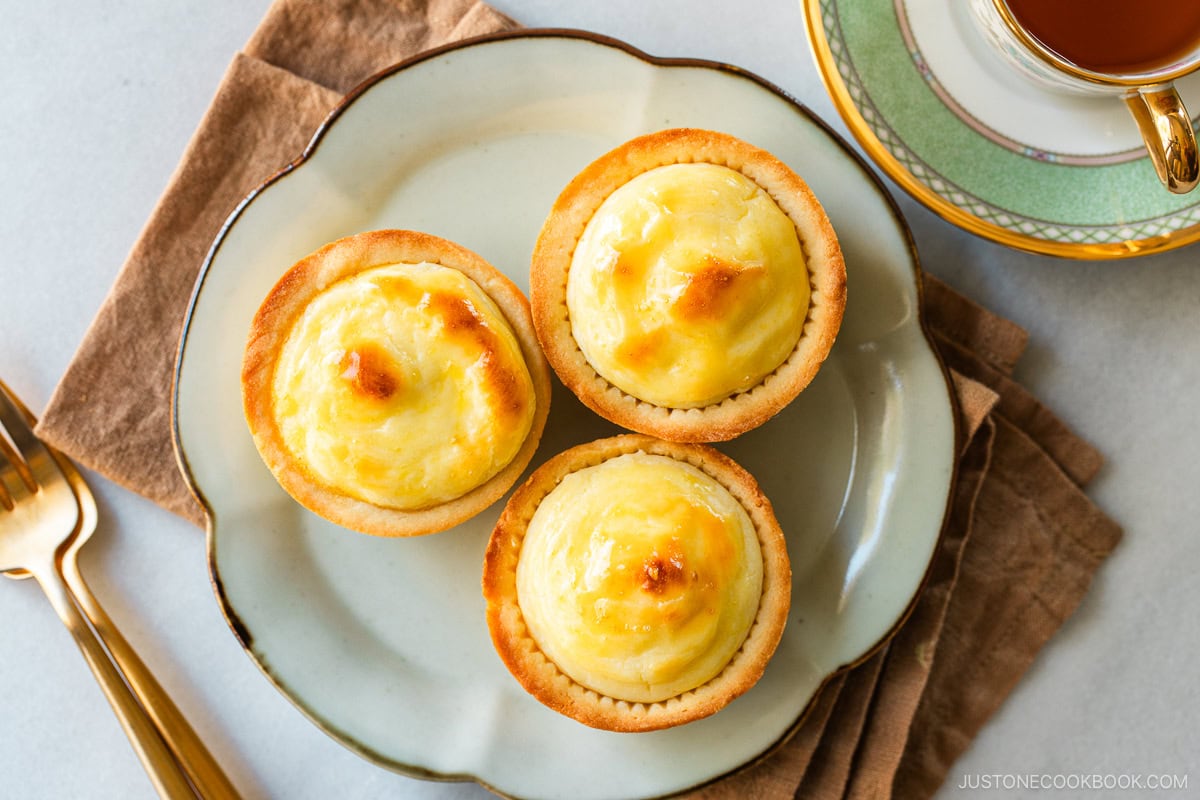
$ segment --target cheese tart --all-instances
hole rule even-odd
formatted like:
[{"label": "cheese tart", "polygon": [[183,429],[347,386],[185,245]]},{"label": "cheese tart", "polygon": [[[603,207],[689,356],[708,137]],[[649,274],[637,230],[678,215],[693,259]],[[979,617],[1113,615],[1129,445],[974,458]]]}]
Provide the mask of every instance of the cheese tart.
[{"label": "cheese tart", "polygon": [[531,301],[538,336],[552,366],[564,383],[591,409],[623,427],[676,441],[721,441],[739,435],[775,415],[811,381],[829,352],[842,321],[846,295],[845,265],[839,243],[827,215],[807,184],[789,167],[769,152],[722,132],[673,128],[633,139],[599,158],[576,176],[557,198],[540,232],[531,261]]},{"label": "cheese tart", "polygon": [[526,691],[551,708],[589,726],[615,731],[648,731],[682,724],[713,714],[759,680],[782,635],[790,602],[790,567],[784,538],[769,503],[747,471],[710,447],[628,434],[575,447],[546,462],[512,495],[488,543],[482,583],[489,628],[498,654]]},{"label": "cheese tart", "polygon": [[444,530],[474,515],[499,498],[515,482],[535,451],[549,410],[551,373],[537,344],[526,298],[510,280],[477,254],[445,239],[414,231],[378,230],[340,239],[303,258],[286,272],[266,297],[252,322],[242,366],[244,412],[258,451],[282,487],[301,504],[321,516],[355,531],[382,536],[409,536]]}]

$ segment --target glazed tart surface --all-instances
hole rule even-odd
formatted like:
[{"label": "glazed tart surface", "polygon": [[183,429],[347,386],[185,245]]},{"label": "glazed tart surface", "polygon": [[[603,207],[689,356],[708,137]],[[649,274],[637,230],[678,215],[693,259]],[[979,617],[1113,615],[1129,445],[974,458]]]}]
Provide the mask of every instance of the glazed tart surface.
[{"label": "glazed tart surface", "polygon": [[543,465],[510,500],[489,542],[483,583],[493,641],[510,670],[530,693],[548,706],[593,727],[622,731],[651,730],[680,724],[712,714],[757,682],[782,633],[790,597],[790,572],[784,539],[768,502],[747,472],[709,447],[666,442],[642,435],[624,435],[572,448]]},{"label": "glazed tart surface", "polygon": [[410,231],[374,231],[334,242],[299,262],[273,288],[254,319],[243,365],[243,406],[260,453],[283,487],[306,507],[352,529],[384,535],[409,535],[447,528],[489,504],[513,483],[536,446],[549,406],[548,374],[531,332],[527,304],[518,290],[482,258],[446,240]]},{"label": "glazed tart surface", "polygon": [[590,164],[561,192],[543,227],[532,258],[531,281],[535,326],[551,364],[571,390],[599,414],[626,427],[676,441],[716,441],[734,437],[773,416],[811,381],[833,344],[845,307],[845,268],[837,238],[821,206],[802,179],[771,154],[724,133],[677,128],[633,139]]}]

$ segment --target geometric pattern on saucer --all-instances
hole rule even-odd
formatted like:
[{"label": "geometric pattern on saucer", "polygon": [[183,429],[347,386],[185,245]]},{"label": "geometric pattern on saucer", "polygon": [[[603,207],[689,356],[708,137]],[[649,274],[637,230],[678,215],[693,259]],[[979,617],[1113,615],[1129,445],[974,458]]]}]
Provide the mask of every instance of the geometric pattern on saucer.
[{"label": "geometric pattern on saucer", "polygon": [[[868,127],[883,146],[916,180],[950,204],[991,225],[1039,240],[1069,244],[1116,244],[1171,235],[1200,223],[1200,206],[1193,205],[1172,212],[1117,224],[1081,225],[1036,218],[988,202],[951,181],[909,147],[880,112],[860,76],[846,45],[838,10],[838,0],[820,0],[821,20],[828,46],[837,70],[851,99]],[[927,85],[933,79],[926,65],[914,53],[913,66]]]}]

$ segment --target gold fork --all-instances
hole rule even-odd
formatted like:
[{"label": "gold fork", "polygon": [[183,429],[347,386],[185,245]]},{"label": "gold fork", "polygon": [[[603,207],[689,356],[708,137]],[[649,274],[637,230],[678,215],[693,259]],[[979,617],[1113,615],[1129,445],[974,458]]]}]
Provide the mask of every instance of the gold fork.
[{"label": "gold fork", "polygon": [[78,569],[77,553],[94,531],[97,518],[95,500],[79,472],[65,456],[38,440],[32,430],[34,417],[4,383],[0,381],[0,572],[11,578],[35,578],[75,640],[113,708],[159,795],[165,798],[207,798],[211,800],[237,800],[238,794],[184,717],[98,603]]}]

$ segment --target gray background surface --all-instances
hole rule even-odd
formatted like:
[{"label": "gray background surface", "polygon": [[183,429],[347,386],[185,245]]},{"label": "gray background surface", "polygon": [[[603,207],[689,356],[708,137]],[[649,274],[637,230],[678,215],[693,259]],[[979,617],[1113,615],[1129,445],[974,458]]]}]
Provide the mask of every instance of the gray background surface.
[{"label": "gray background surface", "polygon": [[[889,183],[908,219],[925,269],[1030,330],[1032,342],[1016,376],[1108,456],[1091,496],[1126,528],[1126,538],[1100,573],[1091,593],[952,772],[941,797],[972,796],[955,788],[967,773],[1191,773],[1189,796],[1200,792],[1200,761],[1195,742],[1200,695],[1197,682],[1200,539],[1200,434],[1194,426],[1200,382],[1200,266],[1196,246],[1130,262],[1088,263],[1022,254],[962,232],[928,212]],[[40,412],[165,185],[232,56],[244,44],[266,8],[265,0],[59,2],[39,4],[0,0],[0,243],[0,375]],[[102,526],[83,556],[83,570],[108,610],[177,699],[248,797],[467,798],[487,796],[477,786],[418,782],[371,766],[323,735],[268,684],[231,636],[212,596],[205,565],[203,536],[185,522],[91,474],[100,505]],[[16,798],[134,798],[154,793],[67,633],[32,583],[0,583],[0,796]],[[497,0],[495,6],[528,25],[585,28],[617,37],[655,55],[707,58],[745,67],[782,87],[845,133],[813,65],[797,0],[683,0],[584,2]],[[1086,797],[1138,797],[1138,792],[1091,792]]]}]

